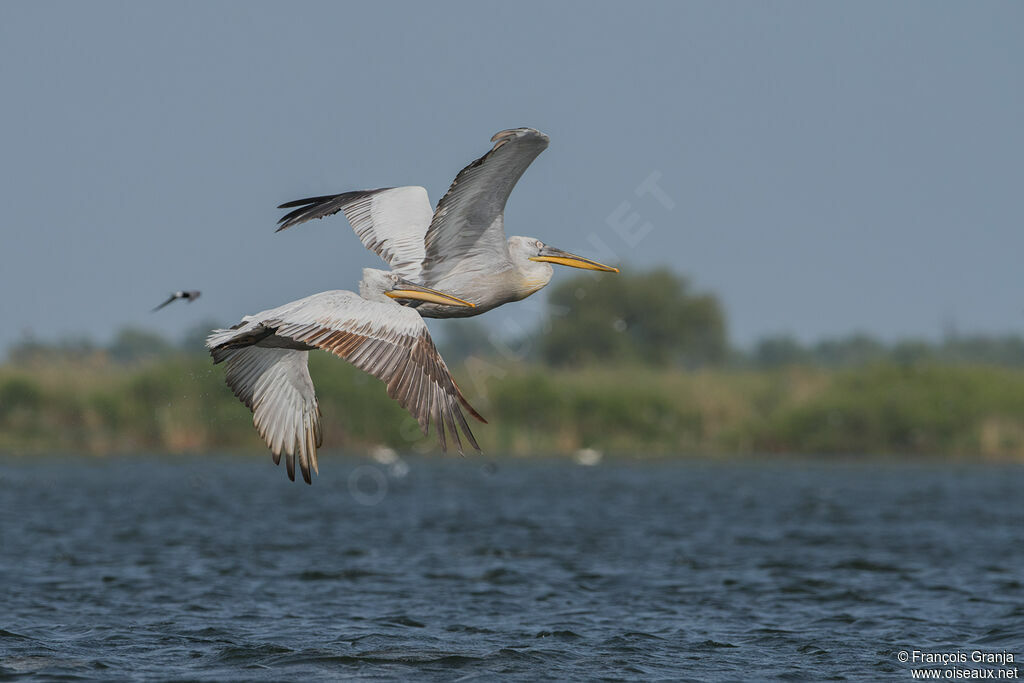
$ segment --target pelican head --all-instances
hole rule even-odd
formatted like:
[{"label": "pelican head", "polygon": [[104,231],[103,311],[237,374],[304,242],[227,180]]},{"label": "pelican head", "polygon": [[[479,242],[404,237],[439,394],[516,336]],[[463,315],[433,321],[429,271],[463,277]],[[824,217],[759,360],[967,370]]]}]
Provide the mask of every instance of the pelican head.
[{"label": "pelican head", "polygon": [[407,280],[392,272],[368,268],[363,270],[363,278],[360,284],[360,295],[367,300],[380,301],[397,300],[405,306],[413,300],[462,307],[474,307],[474,304],[431,288]]},{"label": "pelican head", "polygon": [[524,259],[535,262],[550,263],[583,269],[619,273],[619,268],[605,265],[584,257],[576,255],[548,245],[540,240],[530,237],[514,236],[508,239],[509,250],[514,260],[519,261]]}]

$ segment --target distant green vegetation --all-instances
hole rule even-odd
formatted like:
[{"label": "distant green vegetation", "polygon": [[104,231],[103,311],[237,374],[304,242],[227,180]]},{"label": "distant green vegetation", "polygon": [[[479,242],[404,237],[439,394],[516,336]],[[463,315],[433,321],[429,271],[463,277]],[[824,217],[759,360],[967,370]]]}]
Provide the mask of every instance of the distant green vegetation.
[{"label": "distant green vegetation", "polygon": [[[552,289],[551,314],[527,344],[491,339],[485,320],[445,321],[445,329],[459,330],[442,349],[468,399],[491,421],[473,428],[485,452],[522,454],[568,452],[583,448],[642,454],[867,453],[1024,459],[1024,342],[1017,338],[948,338],[938,345],[919,342],[885,345],[862,335],[805,346],[787,338],[768,339],[746,353],[728,347],[724,312],[712,295],[692,292],[688,282],[663,270],[639,275],[567,280]],[[122,330],[106,348],[81,339],[49,344],[29,339],[13,349],[0,369],[0,452],[55,451],[97,453],[153,451],[266,450],[252,426],[250,413],[223,384],[223,372],[200,350],[202,335],[213,323],[189,331],[178,345],[140,329]],[[325,447],[357,449],[380,444],[403,450],[436,448],[433,435],[424,440],[413,420],[387,396],[382,383],[319,351],[309,359],[324,418]]]},{"label": "distant green vegetation", "polygon": [[847,368],[886,362],[903,365],[925,362],[981,364],[1020,368],[1024,367],[1024,338],[1012,335],[997,337],[979,335],[965,336],[950,334],[939,344],[921,340],[905,340],[887,345],[867,335],[856,334],[845,338],[824,340],[812,345],[803,345],[791,337],[783,336],[762,339],[749,354],[738,353],[735,361],[752,367],[769,368],[796,365],[811,365],[828,368]]},{"label": "distant green vegetation", "polygon": [[448,336],[441,340],[448,360],[476,356],[508,356],[504,349],[527,349],[522,359],[554,366],[583,367],[596,364],[636,364],[665,368],[702,368],[773,369],[798,366],[838,369],[858,368],[874,364],[907,365],[921,363],[986,365],[1024,369],[1024,337],[1017,335],[992,336],[949,333],[939,342],[917,339],[886,343],[863,333],[805,344],[788,335],[767,336],[746,350],[729,346],[725,311],[713,294],[695,291],[687,279],[664,269],[632,274],[584,276],[562,280],[551,287],[547,316],[526,340],[495,340],[485,318],[444,321]]},{"label": "distant green vegetation", "polygon": [[661,367],[675,365],[689,367],[720,364],[728,357],[725,316],[716,298],[709,294],[693,293],[686,280],[665,269],[640,274],[592,279],[569,279],[553,288],[549,296],[550,327],[541,336],[541,357],[546,363],[557,366],[579,366],[597,362],[629,362]]},{"label": "distant green vegetation", "polygon": [[[485,450],[495,453],[570,452],[583,447],[640,454],[879,453],[1024,458],[1024,370],[977,366],[926,364],[908,366],[881,364],[839,371],[800,367],[766,370],[709,369],[664,371],[636,365],[611,368],[556,369],[530,364],[502,365],[474,358],[456,370],[461,387],[491,423],[473,428]],[[100,453],[146,451],[201,451],[211,449],[263,449],[248,412],[223,384],[222,370],[200,354],[181,354],[130,365],[101,360],[0,367],[0,451],[56,451]],[[386,396],[383,384],[322,353],[313,352],[310,362],[324,416],[327,447],[357,448],[383,443],[401,450],[433,447],[433,441],[421,439],[416,423]]]}]

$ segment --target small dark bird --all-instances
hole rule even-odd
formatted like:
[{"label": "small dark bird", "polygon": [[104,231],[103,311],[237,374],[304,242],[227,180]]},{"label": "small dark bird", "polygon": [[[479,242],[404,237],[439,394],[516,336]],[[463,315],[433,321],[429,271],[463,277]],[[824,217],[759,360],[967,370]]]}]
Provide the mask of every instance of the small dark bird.
[{"label": "small dark bird", "polygon": [[196,290],[190,291],[179,291],[175,292],[165,301],[153,309],[154,312],[166,306],[176,300],[181,299],[191,302],[200,297],[201,292]]}]

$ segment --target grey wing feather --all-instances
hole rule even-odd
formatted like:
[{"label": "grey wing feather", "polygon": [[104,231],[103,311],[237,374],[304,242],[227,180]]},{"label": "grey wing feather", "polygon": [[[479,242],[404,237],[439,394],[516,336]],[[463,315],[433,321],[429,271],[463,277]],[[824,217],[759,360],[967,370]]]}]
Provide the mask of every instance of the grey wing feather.
[{"label": "grey wing feather", "polygon": [[483,156],[462,169],[438,204],[426,233],[424,271],[428,282],[436,281],[465,259],[484,258],[494,264],[495,259],[508,258],[503,225],[503,214],[507,200],[518,180],[533,161],[549,144],[548,136],[532,128],[519,128],[499,132],[492,137],[493,147]]}]

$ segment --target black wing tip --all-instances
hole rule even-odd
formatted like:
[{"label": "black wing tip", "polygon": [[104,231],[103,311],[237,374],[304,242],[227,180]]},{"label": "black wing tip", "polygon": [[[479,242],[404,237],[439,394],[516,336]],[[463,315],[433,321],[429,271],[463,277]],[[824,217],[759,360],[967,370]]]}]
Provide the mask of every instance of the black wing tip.
[{"label": "black wing tip", "polygon": [[309,211],[311,207],[303,206],[283,216],[278,222],[279,226],[275,232],[279,232],[292,226],[310,220],[304,215]]},{"label": "black wing tip", "polygon": [[[295,454],[291,453],[285,453],[284,457],[286,465],[287,475],[290,481],[296,481]],[[311,472],[308,464],[303,462],[301,458],[299,464],[303,480],[308,485],[312,484]],[[282,453],[272,453],[274,459],[275,465],[279,465]]]},{"label": "black wing tip", "polygon": [[452,430],[455,435],[460,455],[465,455],[462,446],[462,442],[459,436],[459,428],[461,427],[462,432],[471,446],[478,452],[482,452],[478,443],[462,411],[457,404],[452,405],[453,416],[458,419],[452,420],[450,415],[449,420]]},{"label": "black wing tip", "polygon": [[324,195],[326,196],[310,197],[286,202],[277,206],[278,209],[282,209],[298,207],[278,220],[278,227],[274,232],[278,232],[310,219],[303,216],[308,212],[325,202],[333,200],[342,195]]},{"label": "black wing tip", "polygon": [[[290,481],[295,482],[295,468],[294,455],[289,453],[284,453],[284,458],[288,477]],[[275,455],[280,459],[281,453]]]},{"label": "black wing tip", "polygon": [[357,190],[334,194],[311,197],[288,201],[277,206],[278,209],[310,206],[338,199],[353,200],[366,196],[371,195],[388,190],[395,189],[394,187],[384,187],[381,188]]},{"label": "black wing tip", "polygon": [[343,209],[349,202],[393,188],[380,188],[371,190],[361,190],[322,196],[304,198],[283,203],[276,208],[281,209],[295,209],[278,220],[279,226],[275,232],[279,232],[289,227],[314,219],[319,219],[335,214]]},{"label": "black wing tip", "polygon": [[227,348],[224,344],[218,346],[209,348],[209,352],[215,365],[219,364],[229,358],[236,349]]},{"label": "black wing tip", "polygon": [[277,208],[281,209],[320,203],[324,201],[331,200],[342,195],[339,194],[335,194],[333,195],[329,195],[310,197],[289,201],[277,206]]},{"label": "black wing tip", "polygon": [[477,452],[482,453],[482,450],[479,445],[468,424],[463,417],[463,429],[466,437],[469,443]]}]

